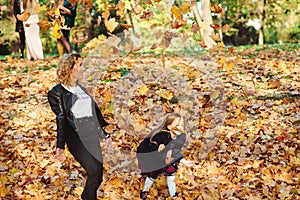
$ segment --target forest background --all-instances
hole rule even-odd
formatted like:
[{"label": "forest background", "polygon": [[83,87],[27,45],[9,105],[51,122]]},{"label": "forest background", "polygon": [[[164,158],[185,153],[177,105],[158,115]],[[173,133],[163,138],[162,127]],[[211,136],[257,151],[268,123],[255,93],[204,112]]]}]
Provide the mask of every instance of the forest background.
[{"label": "forest background", "polygon": [[[137,145],[150,131],[159,124],[167,112],[179,111],[185,116],[189,138],[184,149],[184,155],[195,162],[195,166],[190,169],[183,167],[178,170],[176,181],[180,199],[194,200],[237,199],[300,199],[300,112],[300,77],[299,18],[300,0],[280,0],[210,1],[162,1],[158,0],[132,1],[97,1],[80,0],[76,20],[71,39],[73,47],[83,55],[86,69],[83,82],[97,101],[106,119],[110,124],[108,131],[113,134],[113,145],[104,151],[104,180],[98,192],[98,199],[139,199],[139,191],[143,185],[143,179],[139,172],[135,155]],[[19,59],[18,46],[18,34],[14,32],[15,20],[12,11],[13,0],[0,0],[1,4],[9,7],[2,13],[1,22],[0,100],[0,137],[1,141],[0,160],[0,199],[59,199],[78,200],[83,189],[85,173],[66,149],[67,161],[61,164],[55,157],[55,142],[56,132],[55,117],[49,107],[46,96],[47,92],[55,83],[55,75],[58,59],[56,41],[51,38],[52,31],[48,16],[52,9],[51,1],[42,0],[36,9],[40,15],[41,36],[46,57],[42,60],[34,61]],[[167,181],[161,176],[151,189],[148,199],[168,199]]]}]

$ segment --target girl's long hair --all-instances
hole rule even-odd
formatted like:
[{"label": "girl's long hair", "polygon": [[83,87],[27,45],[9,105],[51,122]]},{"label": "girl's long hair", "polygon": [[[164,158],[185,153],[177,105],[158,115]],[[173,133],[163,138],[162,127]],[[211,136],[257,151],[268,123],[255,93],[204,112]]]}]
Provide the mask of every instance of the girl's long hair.
[{"label": "girl's long hair", "polygon": [[[158,133],[164,130],[169,131],[168,126],[171,125],[176,118],[182,118],[182,116],[178,113],[170,113],[172,114],[168,114],[164,120],[162,124],[155,129],[151,131],[149,135],[150,135],[150,142],[153,143],[157,144],[154,140],[153,142],[153,137]],[[185,129],[184,126],[183,129]]]},{"label": "girl's long hair", "polygon": [[69,54],[64,54],[60,60],[58,64],[57,73],[57,82],[63,84],[67,86],[71,86],[71,79],[72,69],[80,57],[81,59],[81,55],[77,53],[71,53]]}]

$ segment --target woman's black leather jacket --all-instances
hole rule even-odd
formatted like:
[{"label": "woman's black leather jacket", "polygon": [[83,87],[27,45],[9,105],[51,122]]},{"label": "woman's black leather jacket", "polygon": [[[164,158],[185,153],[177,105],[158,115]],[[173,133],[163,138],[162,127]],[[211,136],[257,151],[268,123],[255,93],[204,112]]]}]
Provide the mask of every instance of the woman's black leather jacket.
[{"label": "woman's black leather jacket", "polygon": [[[52,110],[55,114],[56,115],[57,131],[57,145],[56,143],[57,148],[61,148],[64,149],[66,132],[67,123],[76,131],[77,131],[77,129],[75,125],[75,120],[73,115],[71,111],[71,109],[77,98],[77,96],[73,94],[64,88],[61,84],[56,84],[48,93],[48,101]],[[99,122],[99,123],[102,128],[107,125],[108,125],[105,121],[103,116],[99,108],[91,96],[92,102],[93,100],[93,105],[95,105],[95,113]],[[89,94],[85,88],[79,85],[87,94]],[[107,133],[103,130],[105,135],[107,135]]]}]

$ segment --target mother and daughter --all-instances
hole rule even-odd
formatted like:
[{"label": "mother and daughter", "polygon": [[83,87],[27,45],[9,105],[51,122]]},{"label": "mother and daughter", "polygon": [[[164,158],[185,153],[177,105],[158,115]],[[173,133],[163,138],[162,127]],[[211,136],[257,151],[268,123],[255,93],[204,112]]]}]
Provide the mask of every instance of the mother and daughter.
[{"label": "mother and daughter", "polygon": [[[103,180],[103,162],[101,149],[99,139],[106,139],[107,143],[111,143],[110,135],[104,129],[108,125],[95,101],[85,88],[79,84],[84,69],[83,62],[83,58],[78,53],[64,54],[58,64],[57,73],[57,84],[48,93],[48,101],[52,110],[56,116],[57,131],[56,148],[56,158],[62,162],[66,159],[64,152],[65,144],[69,151],[85,170],[87,173],[87,177],[84,189],[81,196],[82,200],[97,200],[97,191]],[[174,181],[176,172],[180,163],[189,167],[193,166],[193,162],[183,159],[182,148],[186,140],[183,117],[177,113],[172,113],[167,115],[161,125],[152,131],[140,144],[137,149],[137,157],[142,174],[145,178],[144,188],[140,192],[140,199],[146,199],[148,193],[151,186],[159,175],[166,174],[168,187],[170,196],[175,198],[178,195],[176,191],[176,186]]]}]

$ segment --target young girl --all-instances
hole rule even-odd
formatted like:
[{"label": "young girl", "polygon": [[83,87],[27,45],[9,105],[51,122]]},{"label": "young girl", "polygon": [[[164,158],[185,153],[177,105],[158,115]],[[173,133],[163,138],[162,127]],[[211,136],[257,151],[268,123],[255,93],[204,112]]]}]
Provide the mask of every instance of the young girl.
[{"label": "young girl", "polygon": [[137,156],[139,167],[141,170],[142,175],[146,175],[144,187],[140,194],[141,199],[146,199],[147,193],[157,177],[162,174],[167,174],[167,182],[170,196],[175,197],[178,195],[176,191],[176,186],[174,181],[175,177],[175,172],[177,171],[179,163],[181,163],[189,167],[193,166],[193,162],[184,159],[182,153],[182,148],[186,140],[186,136],[184,132],[184,122],[183,118],[180,114],[176,113],[172,113],[167,116],[161,125],[150,133],[141,143],[137,148]]}]

